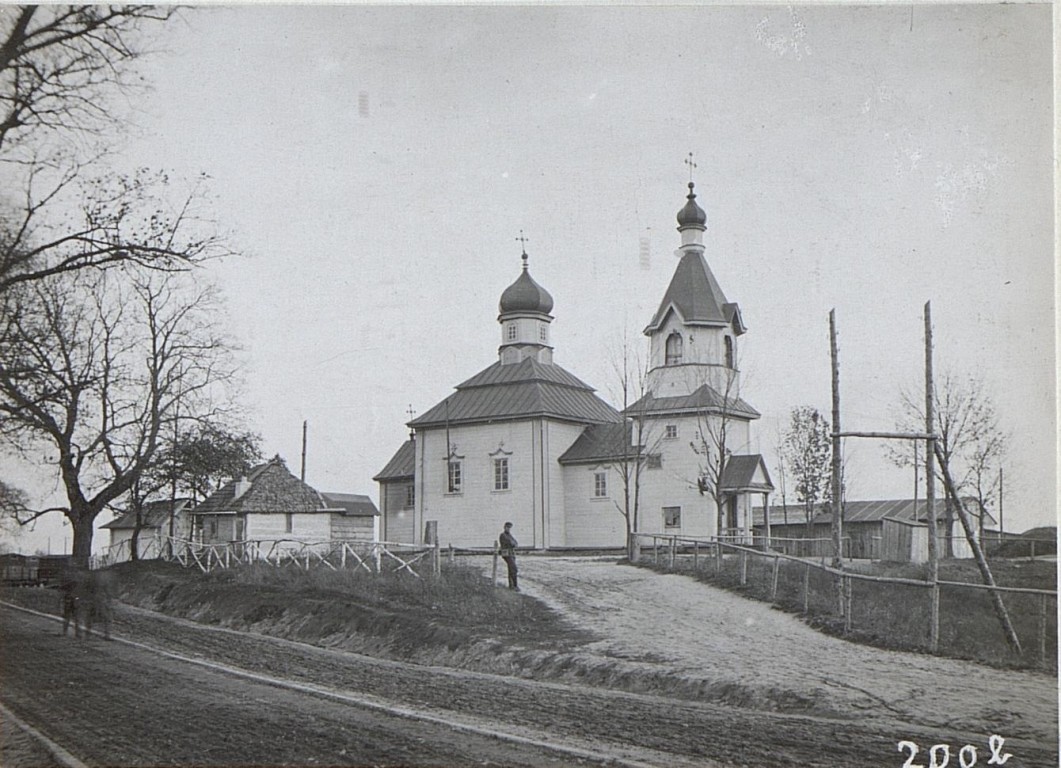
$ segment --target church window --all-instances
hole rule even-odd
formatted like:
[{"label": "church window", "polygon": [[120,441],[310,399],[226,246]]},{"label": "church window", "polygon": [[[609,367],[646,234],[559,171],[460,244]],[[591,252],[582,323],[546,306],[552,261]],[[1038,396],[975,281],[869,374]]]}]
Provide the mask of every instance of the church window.
[{"label": "church window", "polygon": [[677,439],[678,435],[678,430],[677,425],[670,424],[665,426],[665,439]]},{"label": "church window", "polygon": [[516,340],[517,336],[517,327],[515,323],[509,323],[507,326],[507,339],[510,341]]},{"label": "church window", "polygon": [[539,327],[539,337],[541,342],[547,342],[548,338],[547,327],[543,325]]},{"label": "church window", "polygon": [[509,490],[509,463],[507,458],[494,459],[494,491],[504,491]]},{"label": "church window", "polygon": [[662,454],[649,454],[646,458],[646,465],[647,469],[662,469]]},{"label": "church window", "polygon": [[448,463],[448,493],[460,493],[462,489],[462,471],[461,462],[456,460],[450,460]]},{"label": "church window", "polygon": [[293,513],[285,513],[285,532],[290,534],[293,530]]},{"label": "church window", "polygon": [[415,485],[411,483],[405,487],[405,498],[404,509],[413,508],[415,505]]},{"label": "church window", "polygon": [[683,341],[682,337],[679,333],[675,332],[666,338],[665,352],[666,356],[665,361],[665,365],[676,365],[681,364],[683,355]]},{"label": "church window", "polygon": [[734,345],[732,337],[728,336],[724,336],[725,354],[725,364],[727,368],[734,369]]},{"label": "church window", "polygon": [[681,506],[674,506],[672,507],[663,507],[664,527],[669,529],[680,528],[681,526]]},{"label": "church window", "polygon": [[607,472],[596,472],[594,476],[594,497],[599,498],[607,497],[608,493],[607,486]]}]

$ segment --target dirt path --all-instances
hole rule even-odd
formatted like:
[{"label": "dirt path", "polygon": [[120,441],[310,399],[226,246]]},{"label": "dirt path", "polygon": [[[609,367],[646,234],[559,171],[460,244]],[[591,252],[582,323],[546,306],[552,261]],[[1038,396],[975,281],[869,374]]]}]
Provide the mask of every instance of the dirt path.
[{"label": "dirt path", "polygon": [[1057,678],[1044,674],[994,669],[973,663],[856,645],[811,629],[796,617],[679,575],[663,575],[603,560],[528,557],[521,560],[522,591],[546,601],[570,621],[603,637],[587,649],[600,656],[652,666],[707,684],[709,690],[728,691],[731,698],[746,695],[750,704],[806,699],[810,708],[833,708],[865,722],[876,719],[898,720],[939,729],[942,743],[950,732],[959,731],[1026,739],[1056,749],[1058,741],[1058,699]]}]

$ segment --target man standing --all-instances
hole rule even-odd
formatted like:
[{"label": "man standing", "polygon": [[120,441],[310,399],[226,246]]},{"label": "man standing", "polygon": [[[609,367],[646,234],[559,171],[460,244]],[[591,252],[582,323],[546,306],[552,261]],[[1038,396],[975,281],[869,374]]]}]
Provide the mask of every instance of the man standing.
[{"label": "man standing", "polygon": [[500,554],[507,564],[509,588],[519,592],[517,577],[518,573],[515,556],[515,549],[518,545],[517,539],[511,534],[512,522],[505,522],[503,532],[499,535]]}]

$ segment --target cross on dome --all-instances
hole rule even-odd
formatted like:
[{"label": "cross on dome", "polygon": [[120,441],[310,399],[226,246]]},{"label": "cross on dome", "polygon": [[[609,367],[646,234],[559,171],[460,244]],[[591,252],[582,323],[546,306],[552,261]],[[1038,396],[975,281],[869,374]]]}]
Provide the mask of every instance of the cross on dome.
[{"label": "cross on dome", "polygon": [[687,158],[683,162],[689,167],[690,187],[692,187],[693,179],[693,170],[699,166],[692,160],[694,156],[692,152],[689,152]]},{"label": "cross on dome", "polygon": [[525,244],[530,240],[524,234],[523,230],[521,229],[518,236],[515,240],[521,243],[522,252],[521,256],[523,263],[523,269],[528,270],[528,255],[526,252]]}]

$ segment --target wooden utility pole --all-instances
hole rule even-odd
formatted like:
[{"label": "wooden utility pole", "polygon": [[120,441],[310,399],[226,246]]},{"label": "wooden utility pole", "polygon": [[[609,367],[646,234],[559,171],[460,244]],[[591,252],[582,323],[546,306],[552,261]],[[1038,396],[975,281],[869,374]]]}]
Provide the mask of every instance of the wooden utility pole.
[{"label": "wooden utility pole", "polygon": [[304,420],[302,434],[301,474],[300,479],[304,484],[306,475],[306,463],[307,441],[307,431],[308,421]]},{"label": "wooden utility pole", "polygon": [[1001,545],[1004,541],[1003,507],[1003,471],[1000,466],[999,471],[998,510],[999,508],[999,544]]},{"label": "wooden utility pole", "polygon": [[924,309],[925,343],[925,433],[930,436],[926,440],[925,472],[926,476],[926,504],[928,540],[929,579],[931,583],[930,630],[930,650],[934,653],[938,650],[939,630],[939,599],[938,544],[936,518],[934,506],[935,484],[935,452],[938,444],[933,440],[935,415],[933,365],[933,349],[930,302],[926,302]]},{"label": "wooden utility pole", "polygon": [[[995,583],[982,549],[977,540],[964,505],[959,497],[940,447],[935,445],[947,494],[954,504],[979,570],[984,584],[989,587],[994,587]],[[1008,642],[1015,652],[1021,653],[1021,646],[1017,635],[1011,623],[1006,609],[998,590],[990,589],[995,609]]]},{"label": "wooden utility pole", "polygon": [[832,369],[832,437],[831,441],[832,457],[832,521],[831,530],[834,552],[832,564],[837,568],[842,568],[841,472],[842,468],[840,425],[839,369],[835,309],[831,309],[829,315],[831,363]]}]

